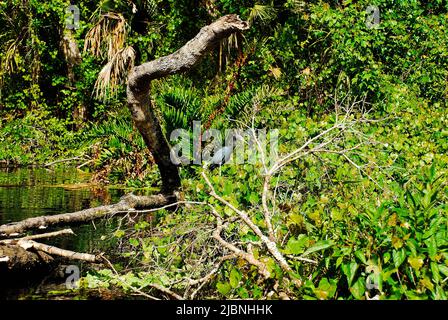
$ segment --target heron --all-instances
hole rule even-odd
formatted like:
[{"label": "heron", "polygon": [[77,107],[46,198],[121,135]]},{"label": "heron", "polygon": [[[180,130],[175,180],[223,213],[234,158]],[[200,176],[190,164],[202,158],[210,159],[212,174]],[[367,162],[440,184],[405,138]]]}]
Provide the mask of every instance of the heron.
[{"label": "heron", "polygon": [[[222,148],[215,152],[212,158],[208,167],[211,171],[219,167],[221,171],[221,166],[229,161],[233,153],[236,146],[236,143],[230,146],[226,145]],[[239,134],[237,133],[233,136],[237,141],[244,142],[244,138]]]}]

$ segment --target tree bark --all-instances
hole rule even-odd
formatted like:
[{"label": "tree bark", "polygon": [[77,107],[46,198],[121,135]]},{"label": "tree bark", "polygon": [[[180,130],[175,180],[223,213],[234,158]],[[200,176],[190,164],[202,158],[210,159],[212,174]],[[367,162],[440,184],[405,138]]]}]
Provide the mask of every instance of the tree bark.
[{"label": "tree bark", "polygon": [[111,214],[119,212],[127,213],[130,209],[143,207],[144,208],[151,208],[163,206],[175,202],[176,196],[167,196],[160,194],[159,195],[147,196],[140,196],[128,195],[122,198],[122,200],[116,204],[97,207],[75,212],[46,216],[42,216],[30,218],[21,221],[3,225],[0,226],[0,236],[13,236],[11,235],[22,233],[27,230],[45,227],[53,225],[75,223],[90,221]]},{"label": "tree bark", "polygon": [[200,59],[223,39],[235,32],[239,32],[249,28],[248,23],[242,20],[236,15],[233,14],[222,17],[208,26],[203,27],[195,37],[174,53],[143,64],[133,68],[128,77],[127,94],[128,106],[131,112],[133,120],[137,127],[154,158],[161,174],[163,191],[167,193],[171,193],[180,188],[181,183],[178,168],[170,159],[170,147],[166,138],[163,134],[161,127],[156,115],[153,104],[150,98],[150,84],[152,80],[164,77],[170,75],[187,71],[194,67],[200,60]]},{"label": "tree bark", "polygon": [[80,253],[68,250],[63,249],[45,244],[36,242],[32,240],[20,240],[17,245],[21,247],[26,250],[29,248],[33,248],[39,252],[43,252],[52,256],[54,255],[72,260],[78,260],[90,262],[96,262],[101,261],[101,257],[95,255],[84,253]]}]

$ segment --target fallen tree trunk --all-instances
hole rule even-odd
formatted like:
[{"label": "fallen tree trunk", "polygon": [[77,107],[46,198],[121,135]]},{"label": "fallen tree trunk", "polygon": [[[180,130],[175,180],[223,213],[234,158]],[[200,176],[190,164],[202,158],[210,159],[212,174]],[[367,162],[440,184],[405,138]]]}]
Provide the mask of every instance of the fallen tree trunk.
[{"label": "fallen tree trunk", "polygon": [[66,229],[58,231],[18,238],[0,240],[0,272],[12,271],[21,273],[37,269],[41,267],[47,267],[53,261],[55,256],[71,260],[79,260],[89,262],[99,262],[103,261],[103,257],[100,255],[95,255],[84,253],[80,253],[37,242],[33,240],[60,236],[63,235],[75,235],[71,229]]},{"label": "fallen tree trunk", "polygon": [[65,224],[85,222],[120,212],[125,213],[136,208],[152,208],[166,205],[175,202],[177,196],[173,195],[168,196],[161,194],[150,196],[137,196],[130,194],[122,198],[120,202],[110,205],[106,205],[75,212],[53,215],[29,218],[21,221],[3,225],[0,226],[0,235],[4,237],[7,236],[15,236],[27,230],[41,228],[61,224]]}]

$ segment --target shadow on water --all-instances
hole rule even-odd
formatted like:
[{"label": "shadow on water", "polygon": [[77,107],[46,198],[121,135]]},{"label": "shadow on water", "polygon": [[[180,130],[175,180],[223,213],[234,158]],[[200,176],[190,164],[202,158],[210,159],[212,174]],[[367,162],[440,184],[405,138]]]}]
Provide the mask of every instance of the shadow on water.
[{"label": "shadow on water", "polygon": [[[16,169],[0,169],[0,224],[3,224],[41,215],[49,215],[76,211],[105,204],[114,203],[125,193],[122,189],[108,189],[90,184],[88,175],[74,168],[60,168],[53,170],[49,170],[41,168],[20,168]],[[98,222],[74,226],[70,226],[77,236],[63,237],[41,241],[48,244],[55,245],[65,249],[88,253],[105,251],[110,244],[100,240],[102,235],[110,234],[114,227],[113,221],[102,220]],[[36,276],[7,281],[0,284],[0,299],[17,299],[21,297],[37,295],[56,289],[65,290],[65,279],[63,270],[59,266],[59,270],[46,271]],[[83,266],[79,264],[82,273]],[[59,229],[65,228],[62,225]]]}]

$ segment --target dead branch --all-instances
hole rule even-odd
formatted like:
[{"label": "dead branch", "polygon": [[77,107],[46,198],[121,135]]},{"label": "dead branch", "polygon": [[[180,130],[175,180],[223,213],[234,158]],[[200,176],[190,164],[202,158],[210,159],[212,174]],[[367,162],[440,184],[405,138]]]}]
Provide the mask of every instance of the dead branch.
[{"label": "dead branch", "polygon": [[266,279],[270,278],[270,273],[266,265],[262,262],[255,258],[253,254],[248,253],[238,248],[234,245],[224,240],[221,235],[223,229],[223,225],[222,220],[220,216],[215,210],[211,210],[217,219],[217,227],[213,233],[213,237],[224,247],[232,252],[237,256],[245,260],[249,263],[255,266],[259,269],[259,273]]},{"label": "dead branch", "polygon": [[62,159],[51,162],[48,163],[43,166],[46,167],[52,166],[58,163],[74,161],[82,159],[78,156],[77,156],[75,157],[74,157],[66,159]]},{"label": "dead branch", "polygon": [[[292,271],[291,267],[290,267],[280,251],[278,249],[276,243],[272,241],[265,235],[263,233],[257,225],[255,225],[249,217],[246,212],[238,209],[217,194],[216,193],[213,186],[207,176],[202,171],[202,175],[205,181],[211,190],[210,195],[234,211],[241,219],[248,226],[249,226],[260,239],[274,258],[279,264],[282,269],[287,273],[291,273]],[[224,245],[227,244],[227,247],[237,254],[240,249],[229,243],[220,241],[220,235],[215,232],[216,239]],[[246,260],[252,256],[248,253],[239,251],[240,256],[242,253]],[[298,287],[302,284],[300,280],[296,280],[295,283]],[[221,217],[219,215],[215,214],[218,220],[218,228]],[[222,227],[222,220],[221,225]]]},{"label": "dead branch", "polygon": [[0,244],[16,244],[18,241],[23,240],[33,240],[45,238],[54,237],[62,235],[74,235],[74,232],[70,229],[65,229],[63,230],[35,235],[27,236],[20,238],[10,239],[0,240]]},{"label": "dead branch", "polygon": [[74,260],[80,260],[90,262],[96,262],[100,260],[94,255],[83,253],[79,253],[72,251],[63,249],[48,245],[36,242],[32,240],[21,240],[16,244],[26,250],[33,248],[39,251],[44,252],[48,254],[62,257]]},{"label": "dead branch", "polygon": [[[188,283],[189,285],[193,285],[200,284],[196,290],[190,295],[190,299],[193,300],[197,294],[202,288],[204,285],[208,283],[219,270],[223,262],[236,258],[237,256],[233,254],[232,254],[221,257],[210,272],[202,278],[193,280],[194,279],[190,279]],[[187,293],[188,291],[184,292]]]},{"label": "dead branch", "polygon": [[21,221],[3,225],[0,226],[0,235],[4,236],[22,233],[27,230],[45,227],[52,225],[76,223],[89,221],[119,212],[127,212],[132,209],[139,207],[140,208],[151,208],[166,205],[174,201],[177,196],[169,196],[161,194],[150,196],[137,196],[131,194],[124,196],[118,204],[106,205],[75,212],[48,216],[44,216],[29,218]]}]

